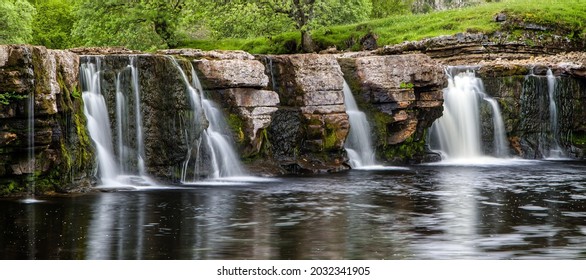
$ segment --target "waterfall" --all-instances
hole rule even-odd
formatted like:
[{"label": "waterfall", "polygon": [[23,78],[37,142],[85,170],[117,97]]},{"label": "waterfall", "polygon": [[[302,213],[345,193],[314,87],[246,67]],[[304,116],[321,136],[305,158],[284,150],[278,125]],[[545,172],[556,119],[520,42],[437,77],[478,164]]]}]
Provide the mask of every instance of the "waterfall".
[{"label": "waterfall", "polygon": [[492,111],[492,119],[494,127],[493,135],[494,143],[494,156],[503,158],[509,156],[508,147],[506,136],[506,132],[500,108],[497,101],[494,99],[485,95],[484,100],[490,104]]},{"label": "waterfall", "polygon": [[[190,82],[185,73],[176,60],[172,59],[174,64],[180,72],[187,88],[194,113],[194,122],[199,124],[203,122],[200,112],[202,112],[205,118],[208,122],[208,127],[201,133],[201,137],[195,141],[191,141],[187,156],[183,166],[181,177],[182,183],[187,184],[198,181],[198,177],[202,175],[204,168],[204,164],[203,157],[207,157],[209,164],[205,165],[208,169],[207,177],[210,179],[220,179],[224,178],[245,176],[246,173],[240,162],[239,156],[236,152],[230,139],[230,134],[227,123],[220,108],[212,101],[205,97],[203,89],[192,65],[191,70],[192,78]],[[193,177],[188,179],[188,175],[191,165],[193,169]]]},{"label": "waterfall", "polygon": [[375,165],[375,156],[372,148],[371,133],[370,125],[367,120],[365,113],[359,110],[352,93],[346,81],[344,81],[343,88],[345,105],[350,124],[350,130],[345,143],[345,148],[349,158],[350,167],[357,169]]},{"label": "waterfall", "polygon": [[[135,61],[135,57],[131,57],[128,66],[116,74],[116,85],[115,100],[116,110],[115,114],[116,120],[116,140],[112,135],[112,130],[110,126],[110,118],[105,98],[102,92],[100,79],[101,71],[101,57],[91,57],[89,62],[82,63],[80,72],[83,92],[82,97],[84,101],[84,113],[88,121],[88,130],[96,148],[99,173],[99,177],[103,187],[110,186],[114,187],[142,185],[151,185],[155,183],[146,175],[144,164],[144,147],[142,135],[142,122],[140,108],[140,90],[138,86],[138,74]],[[130,70],[134,104],[134,120],[129,120],[132,116],[129,96],[125,95],[122,84],[125,80],[125,70]],[[116,149],[113,148],[116,142]],[[94,59],[95,63],[90,62]]]},{"label": "waterfall", "polygon": [[448,87],[444,89],[444,109],[443,116],[434,122],[430,132],[434,148],[439,148],[448,159],[471,159],[483,157],[480,108],[482,100],[488,102],[492,111],[493,136],[495,157],[508,157],[508,145],[506,140],[504,124],[497,101],[486,94],[481,79],[476,77],[474,71],[469,68],[463,68],[450,67],[445,70],[448,77]]},{"label": "waterfall", "polygon": [[27,164],[26,169],[29,174],[27,179],[28,181],[28,187],[29,197],[24,201],[28,203],[35,202],[35,172],[36,168],[35,147],[35,119],[34,112],[35,100],[34,91],[31,91],[28,96],[27,109],[27,124],[28,128],[27,145]]},{"label": "waterfall", "polygon": [[565,124],[560,122],[559,117],[558,106],[559,92],[563,89],[556,84],[560,81],[553,74],[552,70],[548,69],[545,75],[536,75],[531,68],[531,73],[525,77],[522,96],[523,102],[527,106],[522,111],[527,122],[522,124],[527,132],[527,146],[532,150],[528,153],[535,158],[560,159],[567,156],[562,146],[561,139],[562,130],[559,126]]},{"label": "waterfall", "polygon": [[549,158],[562,158],[565,156],[563,151],[560,145],[560,133],[558,123],[558,116],[556,98],[555,92],[556,82],[556,78],[553,74],[551,69],[548,69],[546,74],[547,80],[548,89],[549,105],[549,111],[551,131],[551,140],[549,152]]},{"label": "waterfall", "polygon": [[140,92],[138,74],[138,70],[136,66],[136,57],[131,55],[130,59],[130,63],[128,66],[131,71],[132,90],[134,95],[135,104],[135,120],[136,136],[137,158],[137,166],[139,175],[144,176],[146,175],[144,158],[145,160],[145,154],[143,137],[142,128],[142,118],[140,102]]},{"label": "waterfall", "polygon": [[95,146],[98,160],[99,177],[103,183],[110,182],[114,182],[119,172],[118,167],[115,161],[112,142],[112,137],[110,129],[110,121],[106,104],[104,97],[101,93],[100,81],[101,59],[96,57],[96,63],[82,63],[80,72],[83,92],[82,96],[84,103],[84,113],[87,119],[88,130]]}]

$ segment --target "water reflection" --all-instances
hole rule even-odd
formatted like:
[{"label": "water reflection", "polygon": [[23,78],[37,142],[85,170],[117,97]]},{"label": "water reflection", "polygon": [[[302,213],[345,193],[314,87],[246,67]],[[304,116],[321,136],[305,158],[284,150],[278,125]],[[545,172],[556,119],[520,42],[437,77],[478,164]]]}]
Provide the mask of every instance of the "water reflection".
[{"label": "water reflection", "polygon": [[586,180],[582,174],[586,164],[579,162],[557,162],[536,161],[522,164],[463,166],[413,166],[407,170],[374,170],[315,176],[289,177],[242,186],[197,186],[102,193],[69,197],[46,197],[42,203],[26,204],[7,199],[0,201],[1,218],[0,246],[3,259],[338,259],[580,259],[586,257]]}]

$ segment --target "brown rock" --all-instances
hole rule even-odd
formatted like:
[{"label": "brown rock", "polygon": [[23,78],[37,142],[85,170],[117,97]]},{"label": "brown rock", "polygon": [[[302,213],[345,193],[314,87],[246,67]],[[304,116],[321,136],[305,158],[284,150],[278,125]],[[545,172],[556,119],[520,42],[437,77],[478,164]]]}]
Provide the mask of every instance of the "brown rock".
[{"label": "brown rock", "polygon": [[202,83],[204,89],[217,89],[243,87],[262,88],[266,87],[268,84],[268,78],[264,73],[264,66],[260,61],[252,60],[240,60],[236,59],[222,60],[216,60],[200,59],[198,60],[194,60],[194,65],[200,76],[203,76]]}]

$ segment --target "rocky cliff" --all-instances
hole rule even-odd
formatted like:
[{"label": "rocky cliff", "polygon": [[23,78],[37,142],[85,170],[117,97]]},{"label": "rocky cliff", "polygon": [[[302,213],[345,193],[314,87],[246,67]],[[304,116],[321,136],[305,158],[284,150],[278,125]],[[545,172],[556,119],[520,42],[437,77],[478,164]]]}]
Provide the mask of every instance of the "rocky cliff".
[{"label": "rocky cliff", "polygon": [[78,79],[79,59],[77,55],[67,51],[48,50],[43,47],[9,45],[0,47],[0,194],[16,192],[35,192],[39,193],[53,191],[65,192],[86,190],[94,179],[92,173],[95,160],[86,129],[86,120],[83,114],[83,104]]},{"label": "rocky cliff", "polygon": [[[107,104],[112,140],[120,168],[129,173],[140,173],[140,161],[144,160],[144,172],[156,180],[178,182],[188,159],[201,156],[193,151],[208,123],[189,97],[197,75],[205,96],[219,104],[228,121],[230,136],[242,158],[253,174],[303,173],[333,172],[349,168],[344,145],[350,128],[344,103],[343,84],[348,83],[361,110],[365,111],[373,127],[373,137],[378,161],[400,163],[438,160],[437,156],[426,149],[427,130],[443,111],[443,91],[448,83],[441,62],[423,54],[378,55],[372,52],[333,55],[313,54],[255,56],[239,51],[229,51],[168,50],[155,54],[141,54],[119,49],[79,49],[71,51],[54,51],[32,46],[1,46],[0,51],[0,122],[0,179],[3,193],[26,191],[33,184],[38,192],[53,191],[66,192],[86,189],[100,179],[95,177],[97,167],[85,117],[79,74],[80,65],[99,65],[100,92]],[[484,81],[487,93],[497,99],[502,110],[511,151],[516,155],[528,158],[543,157],[544,142],[553,132],[544,123],[548,117],[546,70],[551,69],[556,76],[556,97],[559,105],[561,144],[571,157],[583,158],[586,134],[586,81],[586,63],[583,52],[525,60],[497,60],[477,63],[478,74]]]},{"label": "rocky cliff", "polygon": [[270,167],[278,168],[271,159],[271,145],[267,137],[268,128],[272,121],[273,115],[280,102],[278,94],[268,88],[269,79],[265,72],[265,66],[253,56],[245,52],[239,51],[232,51],[228,52],[218,51],[203,52],[198,50],[168,50],[160,53],[179,56],[188,60],[192,63],[207,97],[220,104],[223,109],[232,133],[232,138],[237,145],[243,160],[250,164],[261,160],[258,165],[250,167],[261,173],[274,173],[275,169]]},{"label": "rocky cliff", "polygon": [[447,84],[444,72],[440,64],[432,60],[428,56],[419,54],[410,55],[378,56],[361,56],[354,58],[339,58],[345,76],[353,90],[357,100],[369,114],[374,123],[376,144],[377,151],[380,159],[393,162],[408,162],[429,160],[425,148],[426,129],[430,127],[433,122],[442,115],[443,95],[442,90]]},{"label": "rocky cliff", "polygon": [[309,54],[307,55],[271,56],[261,57],[267,69],[267,74],[270,78],[271,88],[279,94],[281,107],[275,112],[274,120],[269,127],[268,136],[273,148],[273,157],[290,172],[318,172],[335,171],[348,168],[344,165],[346,157],[343,147],[349,128],[348,117],[345,112],[343,93],[343,74],[334,56]]},{"label": "rocky cliff", "polygon": [[[547,150],[551,149],[552,138],[558,138],[566,157],[577,158],[584,158],[586,130],[586,53],[567,53],[552,56],[538,57],[527,60],[498,60],[479,64],[478,76],[483,80],[487,93],[497,99],[500,105],[511,150],[511,154],[525,158],[538,159],[548,156]],[[557,132],[552,130],[550,107],[555,105],[557,115]],[[551,94],[549,90],[547,73],[549,69],[554,78],[549,81],[552,85]],[[487,134],[485,141],[489,142],[493,139]],[[550,104],[550,93],[556,103]]]}]

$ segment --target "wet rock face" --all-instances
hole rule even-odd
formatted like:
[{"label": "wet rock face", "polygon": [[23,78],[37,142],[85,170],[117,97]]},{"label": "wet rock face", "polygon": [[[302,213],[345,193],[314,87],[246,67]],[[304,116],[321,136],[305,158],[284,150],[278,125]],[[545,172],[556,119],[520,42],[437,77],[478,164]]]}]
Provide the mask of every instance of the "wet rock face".
[{"label": "wet rock face", "polygon": [[[412,55],[382,56],[368,56],[353,58],[340,58],[340,64],[357,100],[370,115],[374,122],[376,137],[377,149],[381,158],[393,161],[404,160],[417,154],[423,156],[423,140],[426,129],[430,127],[433,122],[442,115],[443,107],[443,96],[442,89],[448,84],[442,67],[427,56],[419,54]],[[394,151],[397,147],[406,141],[410,143],[422,141],[420,147],[413,146],[411,151],[401,154]]]},{"label": "wet rock face", "polygon": [[[88,189],[92,180],[93,160],[93,151],[85,130],[85,119],[83,115],[83,103],[79,94],[78,79],[78,56],[68,51],[47,50],[45,47],[21,46],[0,46],[0,92],[2,103],[0,107],[0,158],[0,193],[6,194],[10,192],[33,191],[26,182],[35,179],[35,192],[56,191],[64,192]],[[31,95],[34,99],[32,110],[28,107]],[[34,123],[34,130],[30,126]]]},{"label": "wet rock face", "polygon": [[[581,61],[571,54],[572,63],[565,62],[555,57],[547,60],[521,61],[490,63],[483,65],[478,73],[484,83],[487,93],[497,99],[501,110],[511,151],[513,155],[529,159],[540,159],[547,156],[552,146],[553,139],[557,139],[566,156],[574,158],[584,158],[586,129],[585,103],[586,99],[586,77],[580,75]],[[546,72],[550,68],[555,76],[555,83],[553,94],[556,103],[557,125],[557,135],[555,135],[550,117],[550,102]],[[491,145],[489,141],[484,146]]]},{"label": "wet rock face", "polygon": [[267,68],[267,75],[271,77],[271,86],[279,95],[281,106],[269,128],[269,139],[272,145],[274,155],[278,162],[291,172],[320,172],[333,171],[348,168],[343,164],[346,156],[343,146],[349,129],[348,117],[345,111],[343,92],[343,76],[339,65],[334,57],[329,55],[306,54],[302,55],[269,56],[261,58]]},{"label": "wet rock face", "polygon": [[265,66],[248,53],[240,51],[210,51],[206,52],[197,50],[174,50],[170,52],[183,56],[191,61],[196,71],[203,88],[209,98],[219,104],[224,110],[233,133],[233,138],[238,145],[243,158],[256,158],[268,155],[268,143],[266,135],[266,131],[280,102],[279,96],[274,91],[267,89],[269,79],[265,72]]},{"label": "wet rock face", "polygon": [[[146,173],[162,181],[178,181],[177,170],[181,170],[188,148],[188,142],[198,139],[204,123],[196,123],[185,83],[179,70],[171,57],[159,55],[142,55],[113,54],[115,55],[81,56],[81,63],[91,63],[100,65],[100,82],[101,92],[107,104],[113,143],[114,147],[122,140],[124,149],[121,157],[119,148],[114,148],[114,152],[118,159],[122,158],[124,168],[120,167],[125,173],[138,174],[137,160],[138,142],[136,94],[133,84],[132,70],[129,66],[133,64],[137,72],[138,99],[142,135],[144,150]],[[125,113],[122,119],[116,115],[121,105]],[[127,124],[120,131],[118,127],[122,120]],[[117,90],[123,98],[117,97]]]}]

